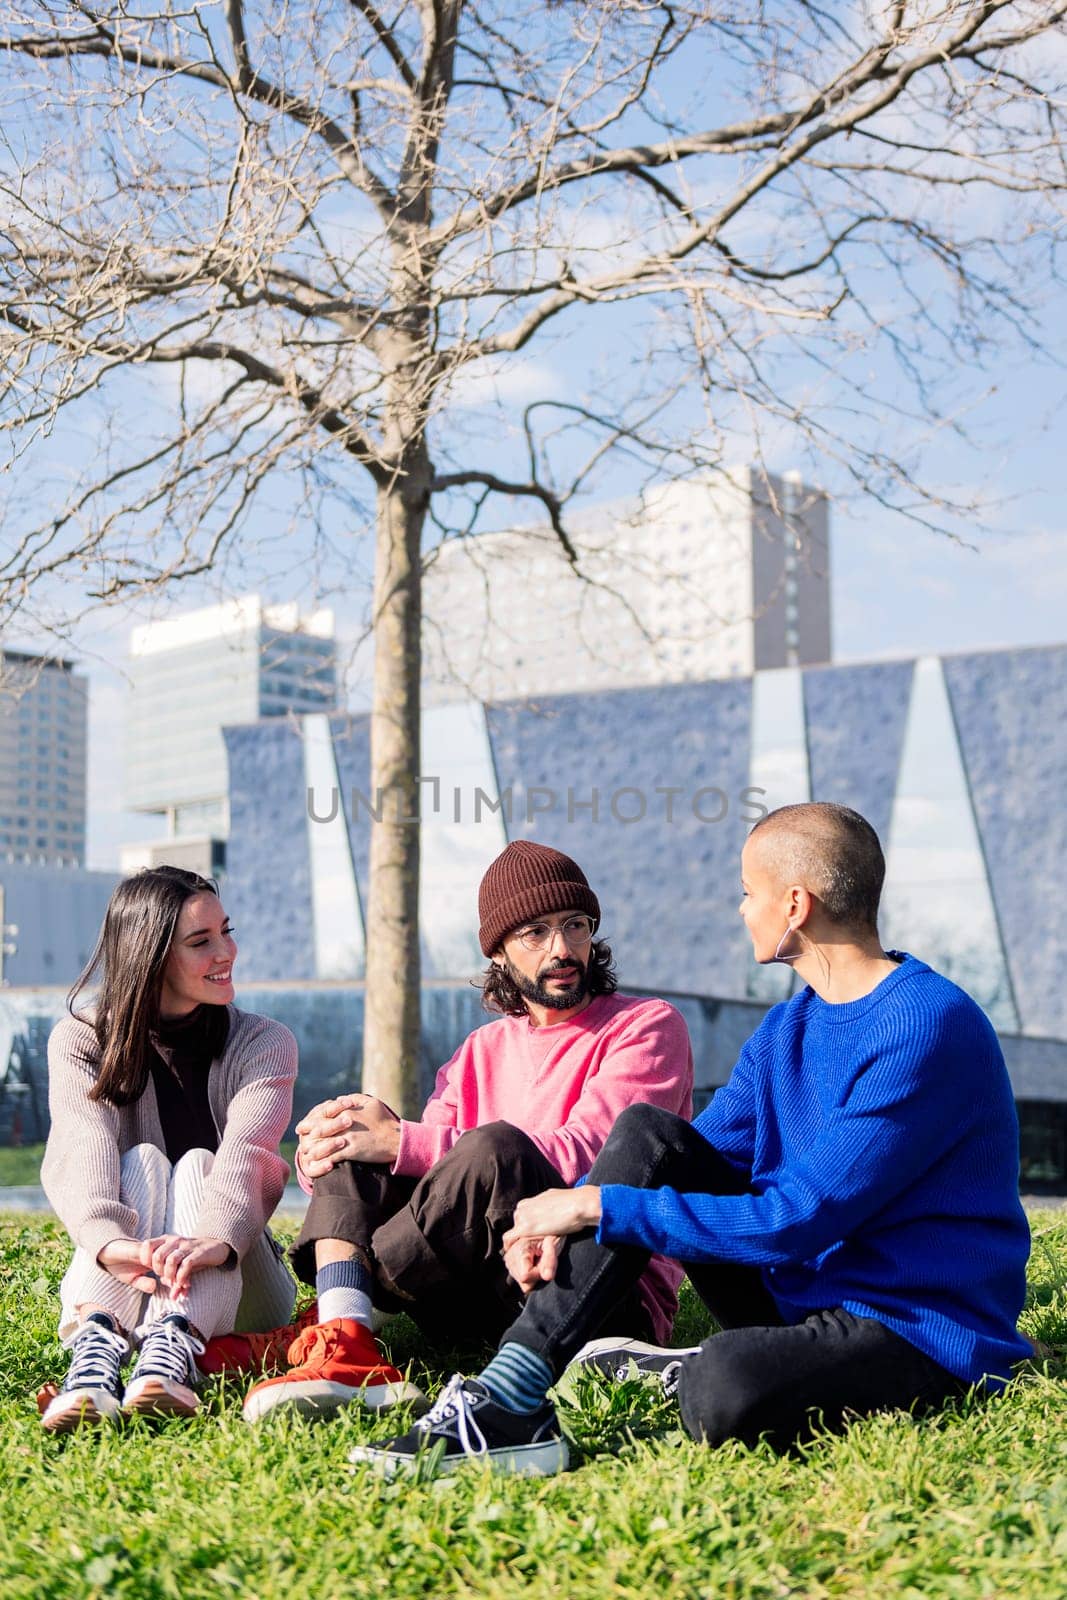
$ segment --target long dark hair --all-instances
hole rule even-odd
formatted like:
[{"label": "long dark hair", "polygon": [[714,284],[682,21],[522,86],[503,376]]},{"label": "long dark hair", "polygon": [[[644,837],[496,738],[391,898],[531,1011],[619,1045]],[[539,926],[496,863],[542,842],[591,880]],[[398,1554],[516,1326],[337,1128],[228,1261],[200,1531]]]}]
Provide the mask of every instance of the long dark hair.
[{"label": "long dark hair", "polygon": [[[526,1003],[520,991],[505,969],[490,962],[481,981],[483,1006],[485,1010],[520,1016],[527,1014]],[[587,972],[588,994],[593,997],[615,993],[618,987],[612,952],[605,940],[594,940],[591,945]]]},{"label": "long dark hair", "polygon": [[121,1106],[136,1102],[145,1091],[150,1073],[150,1030],[158,1025],[165,965],[182,905],[195,893],[219,894],[215,883],[177,866],[164,865],[145,869],[120,883],[113,891],[92,957],[68,994],[68,1008],[75,1016],[75,1002],[95,979],[99,977],[92,1024],[100,1047],[100,1069],[89,1098]]}]

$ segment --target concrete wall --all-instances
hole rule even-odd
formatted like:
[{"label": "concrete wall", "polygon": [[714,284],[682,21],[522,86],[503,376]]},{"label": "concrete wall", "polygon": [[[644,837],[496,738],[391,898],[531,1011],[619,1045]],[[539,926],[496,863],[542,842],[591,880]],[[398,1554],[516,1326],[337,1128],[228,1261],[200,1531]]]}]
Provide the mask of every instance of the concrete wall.
[{"label": "concrete wall", "polygon": [[18,931],[12,938],[17,950],[3,959],[4,984],[15,986],[47,984],[70,986],[88,961],[96,943],[111,892],[119,880],[118,874],[86,871],[80,868],[0,862],[0,883],[4,891],[3,922],[17,925]]}]

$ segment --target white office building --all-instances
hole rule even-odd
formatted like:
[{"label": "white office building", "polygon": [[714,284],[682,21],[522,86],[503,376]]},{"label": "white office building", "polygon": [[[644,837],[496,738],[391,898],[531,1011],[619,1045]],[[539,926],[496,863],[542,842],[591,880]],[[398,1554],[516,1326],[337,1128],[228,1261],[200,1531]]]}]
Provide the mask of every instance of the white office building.
[{"label": "white office building", "polygon": [[5,648],[0,657],[0,860],[74,867],[85,865],[87,679],[74,671],[72,663]]},{"label": "white office building", "polygon": [[125,872],[163,860],[213,874],[223,865],[228,826],[228,772],[222,727],[272,717],[334,711],[338,702],[333,613],[323,609],[303,618],[296,603],[265,605],[258,596],[248,596],[136,628],[131,635],[130,666],[132,686],[126,736],[125,801],[129,810],[158,814],[166,820],[166,838],[157,843],[127,847],[121,854]]},{"label": "white office building", "polygon": [[484,701],[737,676],[768,668],[826,663],[831,657],[828,499],[792,474],[777,477],[747,466],[716,478],[672,483],[646,495],[641,503],[613,502],[573,520],[577,572],[552,529],[488,533],[443,544],[429,562],[424,585],[424,675],[428,702],[468,696]]}]

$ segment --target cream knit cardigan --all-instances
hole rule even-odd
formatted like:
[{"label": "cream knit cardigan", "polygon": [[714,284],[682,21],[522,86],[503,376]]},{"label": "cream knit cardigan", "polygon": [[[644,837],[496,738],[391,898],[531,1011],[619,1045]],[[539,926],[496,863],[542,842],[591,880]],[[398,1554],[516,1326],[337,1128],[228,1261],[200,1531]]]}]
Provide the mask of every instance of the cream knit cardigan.
[{"label": "cream knit cardigan", "polygon": [[[225,1049],[209,1068],[208,1098],[220,1143],[206,1186],[198,1233],[230,1244],[240,1261],[261,1235],[282,1194],[289,1168],[277,1149],[290,1121],[297,1064],[297,1041],[284,1024],[229,1006],[230,1029]],[[137,1102],[120,1108],[88,1097],[99,1068],[99,1045],[91,1025],[69,1015],[54,1027],[48,1045],[50,1130],[40,1176],[47,1198],[75,1243],[95,1257],[113,1239],[138,1237],[137,1215],[119,1201],[121,1156],[129,1149],[144,1142],[166,1150],[152,1079]]]}]

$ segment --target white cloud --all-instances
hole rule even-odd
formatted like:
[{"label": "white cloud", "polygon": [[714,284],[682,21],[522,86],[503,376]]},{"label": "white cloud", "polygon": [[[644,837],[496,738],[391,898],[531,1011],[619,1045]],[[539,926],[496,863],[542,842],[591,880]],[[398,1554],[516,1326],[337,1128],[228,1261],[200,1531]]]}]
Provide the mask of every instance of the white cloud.
[{"label": "white cloud", "polygon": [[539,399],[560,399],[573,395],[573,384],[564,364],[536,357],[524,359],[506,357],[484,362],[461,370],[452,381],[449,394],[449,408],[464,410],[480,410],[492,405],[518,407]]}]

